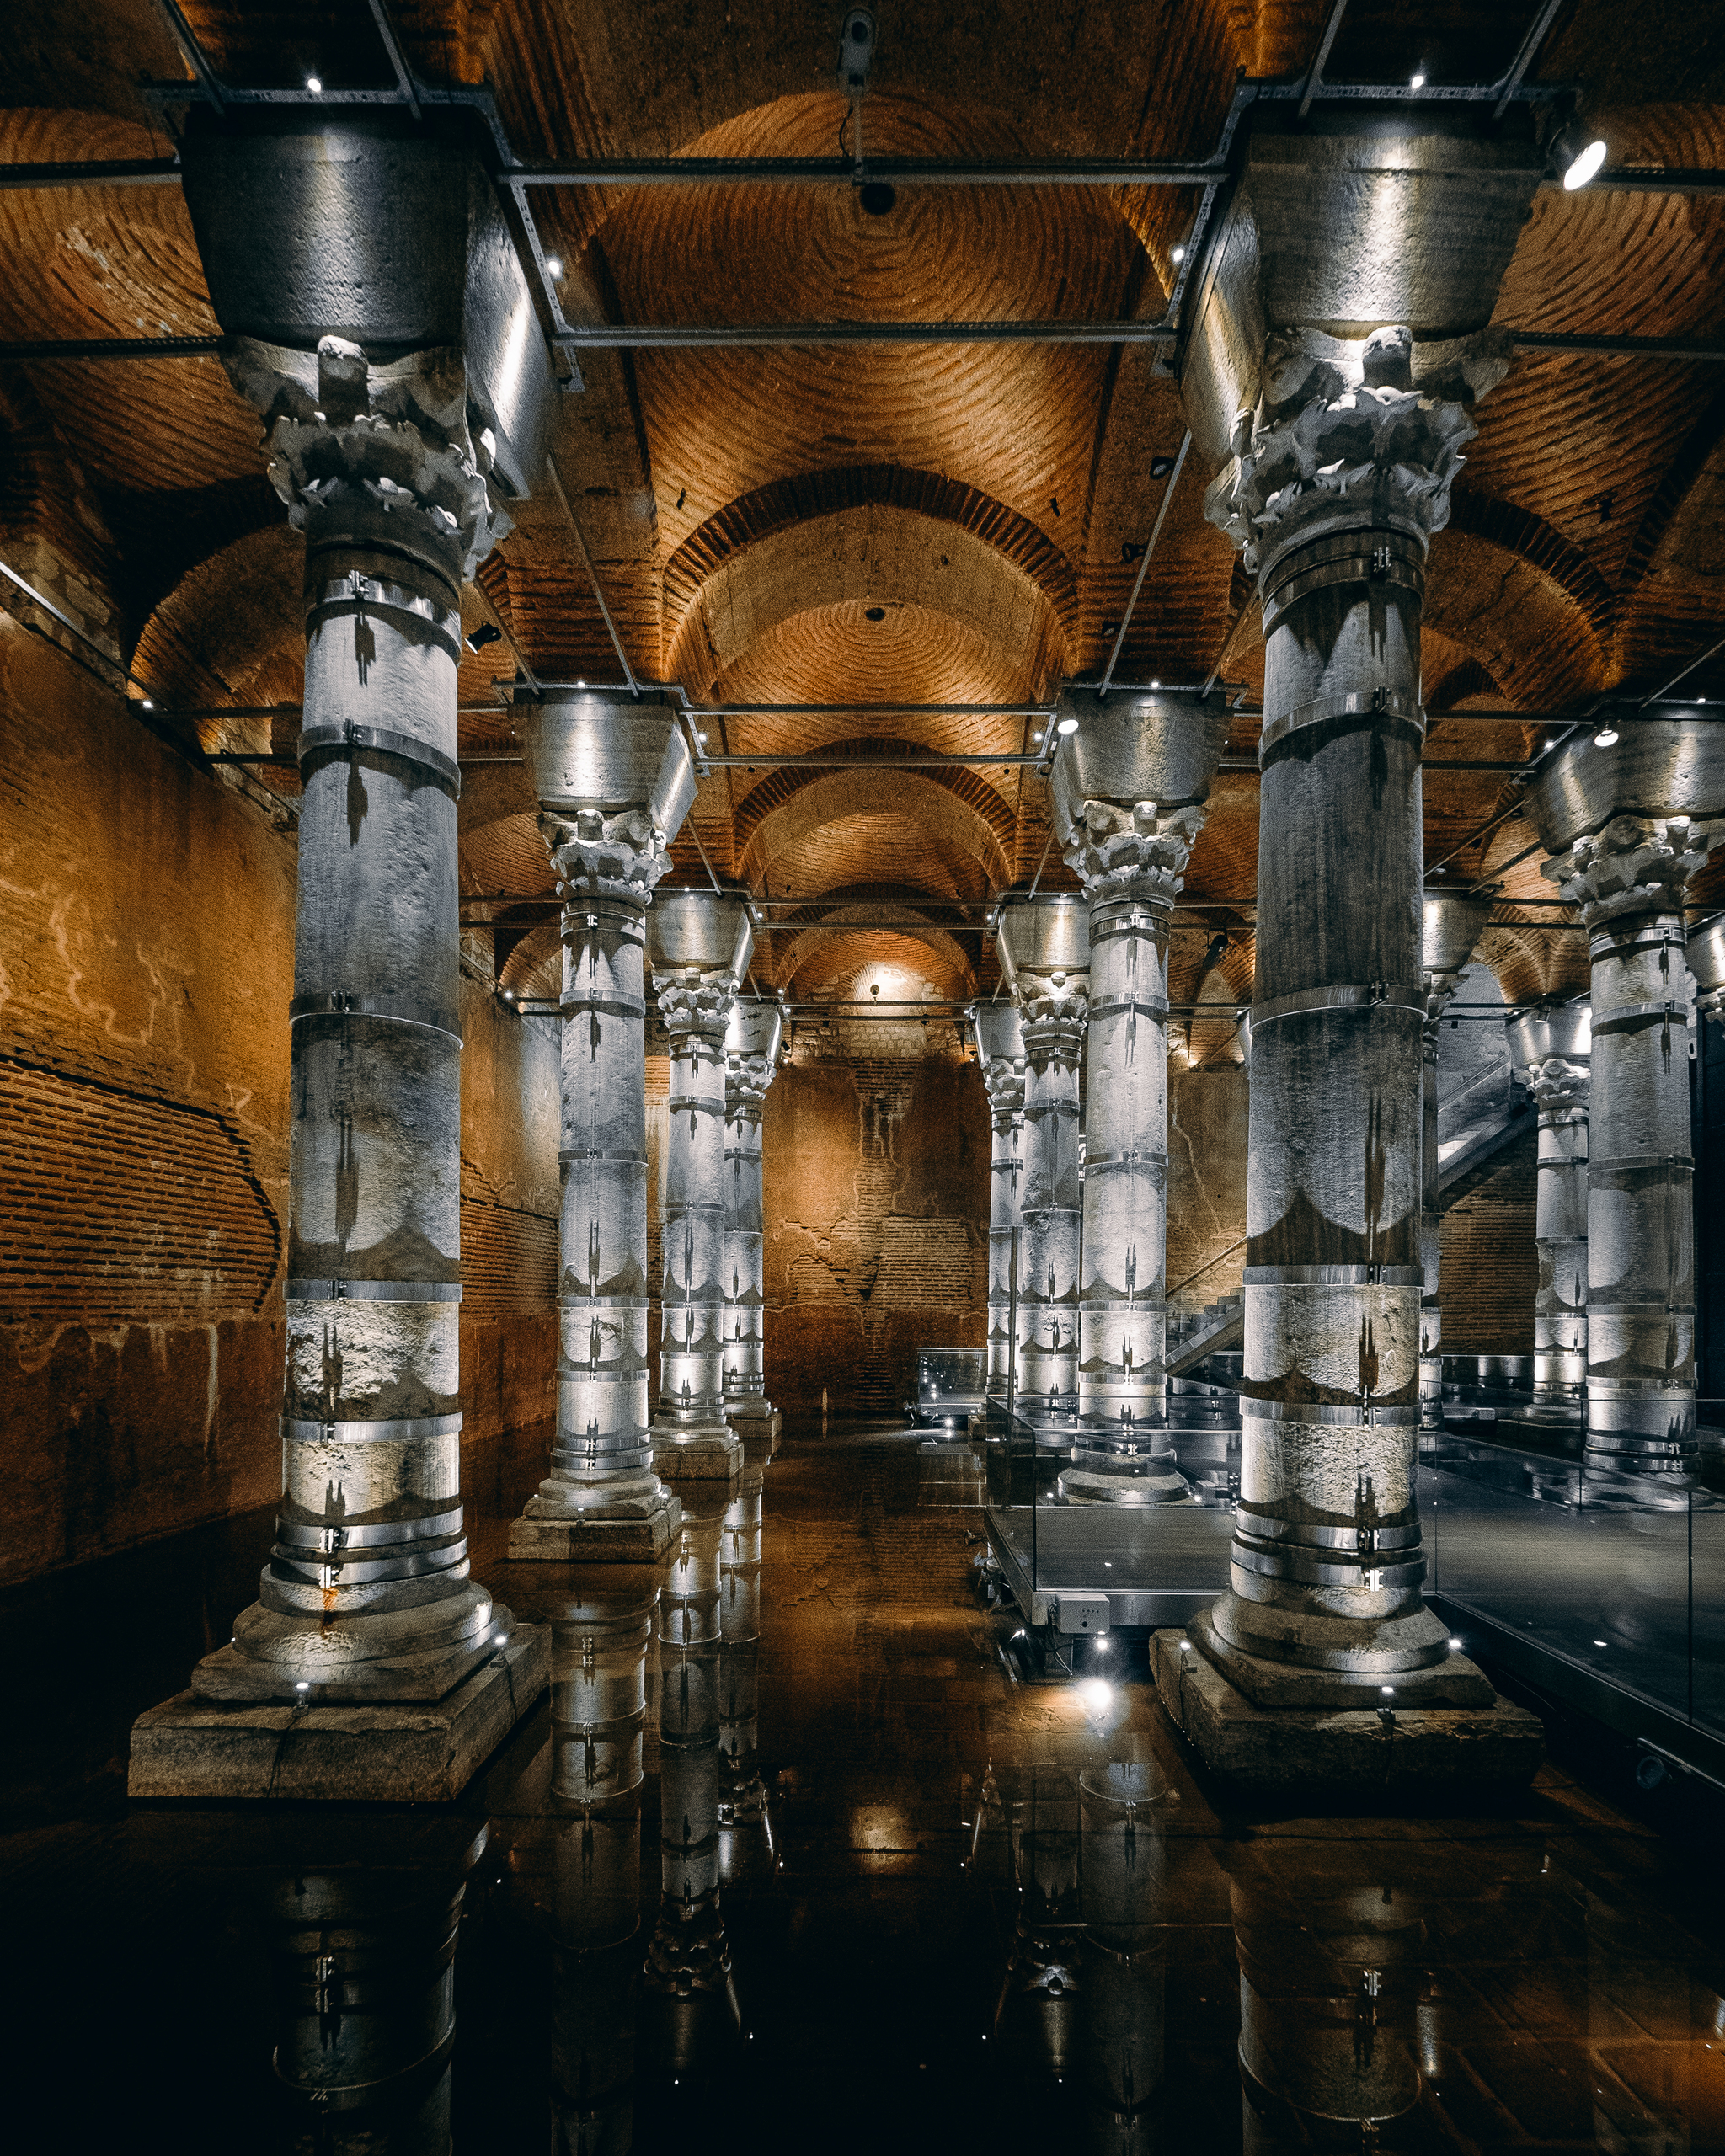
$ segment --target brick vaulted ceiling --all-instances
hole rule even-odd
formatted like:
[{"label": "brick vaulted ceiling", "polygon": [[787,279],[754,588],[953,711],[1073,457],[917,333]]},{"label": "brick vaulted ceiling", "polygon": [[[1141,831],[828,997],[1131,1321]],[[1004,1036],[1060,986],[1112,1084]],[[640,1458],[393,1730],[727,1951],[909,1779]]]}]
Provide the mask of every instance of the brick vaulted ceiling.
[{"label": "brick vaulted ceiling", "polygon": [[[1179,444],[1179,389],[1148,348],[1048,344],[587,352],[583,392],[560,399],[554,451],[635,669],[717,703],[1025,703],[1104,664],[1162,488],[1150,467]],[[1725,371],[1701,362],[1525,356],[1488,403],[1431,565],[1424,677],[1431,711],[1580,709],[1602,689],[1652,689],[1714,639],[1725,605]],[[55,559],[108,610],[104,631],[166,708],[195,709],[204,747],[287,748],[296,722],[220,714],[299,696],[297,545],[263,478],[256,422],[212,359],[11,364],[0,375],[0,559]],[[1197,196],[1177,189],[901,187],[889,214],[870,216],[844,186],[543,189],[534,205],[569,320],[719,323],[785,319],[1155,318],[1166,305]],[[767,979],[803,994],[844,993],[874,964],[953,996],[995,979],[985,937],[915,917],[1030,878],[1071,886],[1049,835],[1046,783],[1021,766],[868,769],[895,750],[1015,754],[1033,730],[1023,717],[894,716],[847,710],[711,720],[712,745],[746,760],[707,778],[677,855],[688,881],[713,868],[788,902],[760,962]],[[1208,155],[1240,76],[1294,75],[1311,64],[1327,0],[1153,0],[1143,7],[883,0],[865,124],[871,152],[958,158]],[[521,157],[833,156],[847,109],[833,84],[840,7],[801,0],[398,0],[393,18],[423,80],[489,84]],[[217,328],[179,189],[154,186],[0,193],[0,339],[214,334]],[[1526,328],[1709,338],[1725,313],[1725,207],[1717,196],[1542,191],[1504,280],[1498,319]],[[0,162],[162,156],[169,141],[135,85],[185,72],[156,0],[21,0],[12,18]],[[1615,163],[1725,167],[1725,31],[1716,8],[1567,0],[1535,72],[1576,84]],[[1203,521],[1195,457],[1175,497],[1120,659],[1123,679],[1202,677],[1251,600],[1227,543]],[[185,14],[218,72],[238,85],[382,86],[391,79],[366,0],[186,3]],[[1332,81],[1487,81],[1505,69],[1535,2],[1353,0],[1326,72]],[[527,501],[481,582],[535,668],[555,678],[615,671],[591,586],[550,491]],[[1520,755],[1541,729],[1437,720],[1428,751],[1427,851],[1477,876],[1525,850],[1519,824],[1463,844],[1512,798],[1501,776],[1442,765]],[[472,774],[463,805],[465,888],[542,897],[551,884],[523,774],[507,764]],[[1516,913],[1515,899],[1550,894],[1534,857],[1509,867],[1487,955],[1515,997],[1578,981],[1583,939]],[[1255,875],[1258,789],[1243,771],[1221,774],[1188,890],[1249,912]],[[496,937],[505,977],[537,980],[552,953],[542,910],[523,909]],[[506,712],[464,718],[465,751],[508,750]],[[463,704],[488,702],[505,645],[463,665]],[[766,759],[838,745],[862,767],[791,772]],[[1248,612],[1227,671],[1255,691],[1262,670]],[[1209,977],[1203,936],[1176,950],[1176,995]],[[1249,994],[1249,929],[1211,982]],[[1690,686],[1725,692],[1725,665]]]}]

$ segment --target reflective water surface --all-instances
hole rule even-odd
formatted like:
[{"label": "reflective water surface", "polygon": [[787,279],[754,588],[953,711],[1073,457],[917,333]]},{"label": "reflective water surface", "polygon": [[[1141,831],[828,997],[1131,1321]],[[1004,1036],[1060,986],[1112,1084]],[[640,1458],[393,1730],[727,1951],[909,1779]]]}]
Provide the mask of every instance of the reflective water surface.
[{"label": "reflective water surface", "polygon": [[126,1809],[115,1777],[128,1715],[184,1677],[104,1615],[148,1580],[170,1645],[222,1624],[250,1591],[244,1523],[37,1590],[9,1613],[44,1651],[24,1675],[6,1838],[14,2105],[41,2124],[20,2146],[428,2152],[1028,2147],[1103,2151],[1595,2150],[1668,2156],[1725,2147],[1725,1966],[1712,1861],[1550,1766],[1511,1817],[1247,1819],[1213,1810],[1142,1678],[1063,1689],[1015,1684],[1001,1652],[1007,1624],[972,1595],[974,1512],[918,1505],[917,1437],[837,1425],[796,1431],[728,1497],[691,1500],[683,1544],[656,1591],[501,1562],[506,1524],[540,1470],[541,1433],[475,1460],[476,1567],[524,1619],[559,1609],[553,1686],[458,1806],[444,1809]]}]

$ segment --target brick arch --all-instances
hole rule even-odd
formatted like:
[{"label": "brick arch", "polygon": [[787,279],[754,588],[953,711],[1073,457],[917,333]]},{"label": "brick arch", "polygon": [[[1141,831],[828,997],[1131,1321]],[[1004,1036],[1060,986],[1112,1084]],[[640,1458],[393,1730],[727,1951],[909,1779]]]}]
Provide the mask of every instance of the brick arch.
[{"label": "brick arch", "polygon": [[[959,767],[917,771],[915,776],[942,787],[985,819],[1004,853],[1013,843],[1017,821],[1012,809],[979,771]],[[736,809],[734,825],[737,849],[743,854],[762,823],[794,795],[830,773],[782,766],[750,789]],[[835,753],[883,758],[916,750],[916,744],[876,737],[858,737],[831,744]]]},{"label": "brick arch", "polygon": [[798,924],[798,931],[787,946],[776,938],[775,978],[787,988],[809,970],[824,981],[873,960],[884,964],[900,964],[900,946],[922,945],[927,957],[937,961],[940,977],[934,984],[946,993],[969,994],[975,986],[974,970],[969,958],[951,932],[932,924],[926,926],[903,923],[889,929],[860,927],[853,935],[835,935],[834,929],[847,923],[865,924],[878,908],[862,904],[834,907],[820,921]]},{"label": "brick arch", "polygon": [[873,605],[914,607],[948,623],[983,654],[995,686],[966,700],[998,693],[1004,702],[1039,696],[1068,669],[1069,641],[1060,611],[1043,584],[978,531],[895,501],[847,504],[779,526],[721,557],[697,588],[669,643],[670,675],[703,696],[756,647],[802,618],[814,634],[836,611]]},{"label": "brick arch", "polygon": [[[759,888],[763,874],[771,875],[775,854],[814,837],[823,828],[855,816],[878,814],[883,808],[880,775],[862,769],[808,776],[759,818],[738,855],[740,873],[752,887]],[[992,821],[951,787],[938,783],[944,773],[898,771],[892,775],[893,810],[926,832],[931,847],[955,850],[976,862],[996,889],[1012,881],[1008,846]]]},{"label": "brick arch", "polygon": [[[302,669],[304,632],[302,595],[303,542],[280,516],[218,549],[179,579],[145,621],[134,652],[133,670],[168,701],[193,707],[251,702],[248,690],[261,671],[280,659]],[[268,721],[198,721],[200,743],[206,750],[270,748]]]},{"label": "brick arch", "polygon": [[1034,523],[978,489],[937,472],[880,464],[841,467],[790,475],[735,498],[688,536],[669,559],[664,577],[667,627],[673,635],[704,586],[732,556],[788,527],[864,504],[882,504],[953,526],[980,539],[1033,579],[1047,595],[1069,638],[1077,628],[1076,576],[1071,561]]},{"label": "brick arch", "polygon": [[1426,622],[1478,662],[1511,702],[1530,708],[1562,705],[1607,686],[1611,677],[1615,602],[1608,585],[1590,563],[1542,520],[1507,504],[1468,498],[1472,505],[1433,539],[1425,611]]}]

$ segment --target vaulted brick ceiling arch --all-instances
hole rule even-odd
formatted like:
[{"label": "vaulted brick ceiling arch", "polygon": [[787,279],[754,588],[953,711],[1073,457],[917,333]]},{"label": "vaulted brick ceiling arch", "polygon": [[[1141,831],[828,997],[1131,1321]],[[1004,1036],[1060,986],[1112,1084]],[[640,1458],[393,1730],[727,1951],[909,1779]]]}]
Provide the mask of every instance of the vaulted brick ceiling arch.
[{"label": "vaulted brick ceiling arch", "polygon": [[[1008,857],[989,819],[929,774],[914,771],[893,773],[890,796],[884,800],[880,776],[866,771],[834,771],[800,787],[761,819],[742,851],[740,866],[743,877],[758,889],[762,877],[790,861],[804,843],[825,838],[831,862],[825,862],[819,846],[811,850],[810,871],[830,868],[820,889],[859,880],[855,862],[837,858],[845,826],[862,819],[879,819],[879,828],[868,835],[884,849],[880,859],[924,868],[927,875],[974,883],[979,874],[997,890],[1012,879]],[[900,850],[913,841],[931,850],[927,865]],[[810,895],[798,882],[794,895]]]}]

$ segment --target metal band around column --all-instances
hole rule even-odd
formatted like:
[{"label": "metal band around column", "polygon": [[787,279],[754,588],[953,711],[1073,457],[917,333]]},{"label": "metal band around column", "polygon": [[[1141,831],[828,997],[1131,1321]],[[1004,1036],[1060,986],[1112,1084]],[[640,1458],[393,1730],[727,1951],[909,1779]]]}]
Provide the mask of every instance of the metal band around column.
[{"label": "metal band around column", "polygon": [[423,771],[453,799],[460,798],[461,780],[458,764],[433,746],[415,737],[392,729],[349,723],[340,727],[314,728],[302,733],[299,746],[299,760],[302,780],[311,764],[363,750],[393,757]]},{"label": "metal band around column", "polygon": [[1316,697],[1267,723],[1260,733],[1259,754],[1261,769],[1284,750],[1295,734],[1343,718],[1355,718],[1370,724],[1389,720],[1410,730],[1415,740],[1423,744],[1425,735],[1425,716],[1420,707],[1383,689]]},{"label": "metal band around column", "polygon": [[460,1411],[440,1416],[365,1420],[336,1418],[315,1420],[283,1416],[279,1420],[282,1436],[302,1443],[391,1441],[436,1438],[458,1435],[462,1427],[462,1414]]},{"label": "metal band around column", "polygon": [[1243,1393],[1237,1399],[1242,1415],[1258,1420],[1286,1421],[1329,1425],[1358,1426],[1366,1422],[1391,1428],[1402,1427],[1418,1428],[1420,1410],[1418,1404],[1388,1406],[1369,1399],[1355,1406],[1262,1400]]},{"label": "metal band around column", "polygon": [[1318,1264],[1247,1265],[1242,1272],[1242,1285],[1402,1286],[1423,1285],[1423,1272],[1418,1267],[1336,1262]]},{"label": "metal band around column", "polygon": [[283,1292],[288,1301],[328,1301],[352,1300],[377,1302],[460,1302],[462,1298],[462,1286],[456,1283],[318,1278],[302,1276],[287,1279]]},{"label": "metal band around column", "polygon": [[1413,984],[1380,982],[1368,985],[1333,985],[1294,991],[1252,1006],[1251,1022],[1255,1035],[1264,1026],[1285,1017],[1322,1011],[1342,1011],[1385,1009],[1412,1012],[1423,1022],[1426,1017],[1425,1001]]},{"label": "metal band around column", "polygon": [[354,1017],[409,1025],[443,1033],[461,1046],[463,1039],[457,1014],[428,1005],[393,999],[387,1000],[345,990],[305,993],[292,998],[289,1011],[290,1024],[318,1017]]},{"label": "metal band around column", "polygon": [[316,598],[308,598],[305,616],[307,632],[323,621],[355,616],[374,616],[384,619],[414,638],[435,643],[459,664],[462,656],[459,613],[438,604],[428,595],[405,586],[350,572],[336,580],[326,583]]}]

